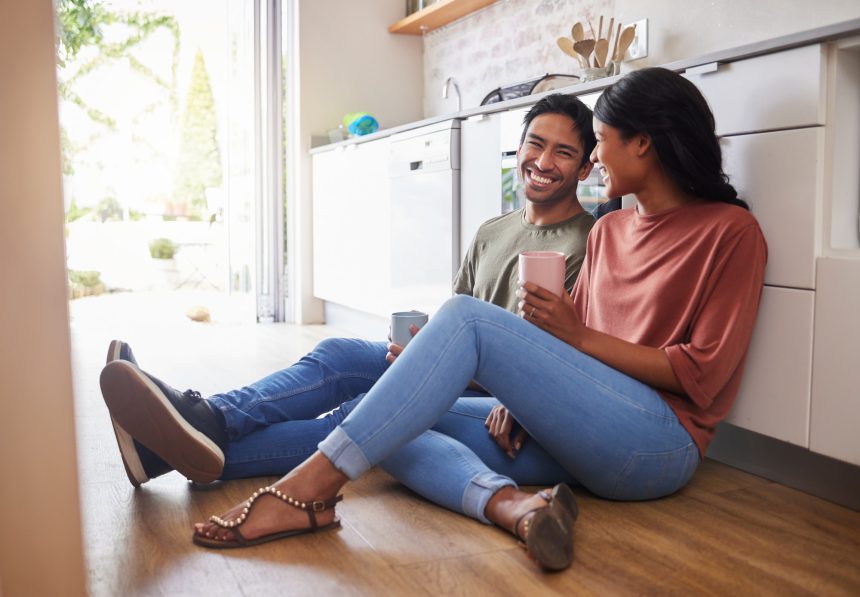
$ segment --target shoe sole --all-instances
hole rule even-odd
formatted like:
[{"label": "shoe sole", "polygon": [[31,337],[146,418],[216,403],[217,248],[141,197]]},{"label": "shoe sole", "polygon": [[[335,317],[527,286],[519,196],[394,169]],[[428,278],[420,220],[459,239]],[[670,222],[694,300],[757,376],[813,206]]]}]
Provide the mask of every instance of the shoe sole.
[{"label": "shoe sole", "polygon": [[566,569],[572,564],[573,555],[572,527],[570,517],[566,512],[555,511],[550,507],[538,511],[533,517],[530,524],[526,544],[528,552],[538,564],[545,569],[554,571]]},{"label": "shoe sole", "polygon": [[210,439],[187,422],[179,413],[159,388],[144,374],[131,363],[122,360],[110,362],[103,370],[100,379],[103,396],[111,414],[124,430],[174,468],[191,480],[200,483],[209,483],[219,478],[223,472],[224,456],[220,448]]},{"label": "shoe sole", "polygon": [[[135,446],[134,441],[130,434],[123,429],[111,415],[111,422],[126,474],[130,482],[135,488],[150,480],[146,473]],[[109,346],[106,360],[106,364],[121,360],[121,353],[123,342],[116,340],[112,340]]]}]

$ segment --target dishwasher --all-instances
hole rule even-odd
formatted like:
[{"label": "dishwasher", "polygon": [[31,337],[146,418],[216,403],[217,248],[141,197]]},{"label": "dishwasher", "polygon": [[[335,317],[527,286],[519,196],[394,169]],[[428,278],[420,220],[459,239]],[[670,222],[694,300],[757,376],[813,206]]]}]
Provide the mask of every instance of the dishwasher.
[{"label": "dishwasher", "polygon": [[391,215],[391,311],[416,309],[432,314],[452,295],[452,282],[459,266],[460,121],[448,120],[393,135],[390,143],[389,160]]}]

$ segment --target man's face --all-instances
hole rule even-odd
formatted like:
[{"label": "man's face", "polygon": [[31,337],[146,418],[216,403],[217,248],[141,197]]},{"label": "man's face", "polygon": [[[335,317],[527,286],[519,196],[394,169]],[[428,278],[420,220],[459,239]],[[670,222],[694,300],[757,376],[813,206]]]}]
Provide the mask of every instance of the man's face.
[{"label": "man's face", "polygon": [[518,150],[518,170],[527,200],[539,205],[547,205],[573,199],[576,194],[578,181],[586,179],[593,165],[587,161],[582,165],[584,151],[580,136],[573,120],[563,114],[547,113],[535,117],[529,125],[523,143]]}]

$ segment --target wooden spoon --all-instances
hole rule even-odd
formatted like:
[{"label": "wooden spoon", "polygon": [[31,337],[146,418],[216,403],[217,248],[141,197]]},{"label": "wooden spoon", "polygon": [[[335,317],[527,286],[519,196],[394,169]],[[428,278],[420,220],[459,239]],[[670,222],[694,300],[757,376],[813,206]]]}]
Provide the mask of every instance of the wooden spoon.
[{"label": "wooden spoon", "polygon": [[574,42],[584,40],[584,31],[583,26],[580,22],[576,22],[572,28],[572,37]]},{"label": "wooden spoon", "polygon": [[577,59],[580,65],[583,66],[583,62],[584,60],[583,56],[576,52],[574,48],[574,42],[571,38],[561,37],[557,39],[557,44],[561,50],[570,56]]},{"label": "wooden spoon", "polygon": [[611,56],[612,56],[612,60],[618,62],[618,58],[617,54],[620,36],[622,27],[622,23],[620,21],[617,26],[614,45]]},{"label": "wooden spoon", "polygon": [[635,36],[635,25],[632,25],[625,28],[621,33],[617,51],[614,58],[618,62],[622,61],[627,51]]},{"label": "wooden spoon", "polygon": [[602,38],[603,16],[603,15],[599,15],[599,21],[598,32],[596,37],[596,41]]},{"label": "wooden spoon", "polygon": [[606,61],[609,48],[609,42],[607,38],[602,38],[597,40],[595,47],[595,59],[597,66],[602,68],[606,66]]},{"label": "wooden spoon", "polygon": [[580,54],[584,57],[587,63],[589,62],[589,58],[594,49],[595,45],[595,41],[592,39],[583,39],[583,40],[575,42],[573,46],[575,51]]}]

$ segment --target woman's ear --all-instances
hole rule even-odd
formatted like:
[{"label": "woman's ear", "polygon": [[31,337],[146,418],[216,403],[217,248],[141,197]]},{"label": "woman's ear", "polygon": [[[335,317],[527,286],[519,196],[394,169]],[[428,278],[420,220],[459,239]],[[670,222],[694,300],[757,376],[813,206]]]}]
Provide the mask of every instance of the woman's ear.
[{"label": "woman's ear", "polygon": [[636,144],[636,153],[637,157],[642,157],[648,153],[652,148],[652,141],[651,136],[645,133],[638,133],[635,140]]}]

